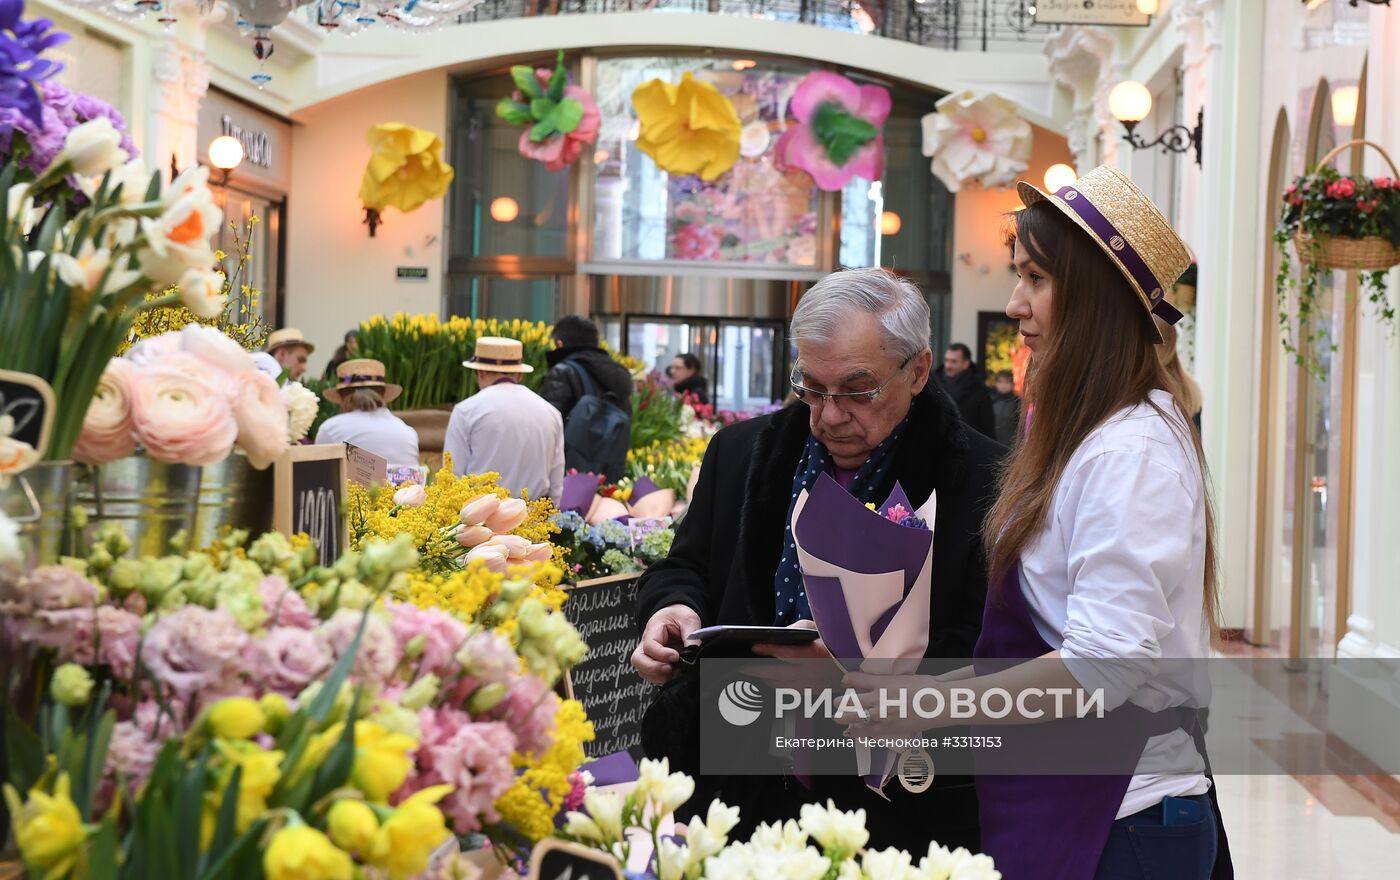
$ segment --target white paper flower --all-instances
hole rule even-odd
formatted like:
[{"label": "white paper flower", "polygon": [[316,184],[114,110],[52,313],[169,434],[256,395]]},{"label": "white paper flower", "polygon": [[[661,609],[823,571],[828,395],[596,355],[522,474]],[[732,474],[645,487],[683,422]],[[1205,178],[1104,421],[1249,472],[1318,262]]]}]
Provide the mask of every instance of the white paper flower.
[{"label": "white paper flower", "polygon": [[66,137],[63,151],[55,161],[67,160],[75,174],[83,176],[100,175],[125,163],[129,157],[126,151],[120,147],[121,133],[117,131],[110,119],[100,117],[79,125],[71,130]]},{"label": "white paper flower", "polygon": [[956,192],[966,183],[976,181],[986,188],[1010,185],[1028,166],[1032,144],[1031,125],[1017,113],[1017,104],[994,94],[966,90],[946,96],[935,104],[936,111],[922,117],[923,139],[923,154],[932,158],[932,171],[951,191]]},{"label": "white paper flower", "polygon": [[[281,387],[281,393],[289,413],[289,441],[293,443],[300,442],[307,434],[319,411],[319,399],[316,394],[297,382],[289,382]],[[418,504],[409,506],[421,506],[422,500]],[[423,487],[416,487],[421,492]]]},{"label": "white paper flower", "polygon": [[869,833],[866,828],[866,815],[863,809],[845,813],[838,809],[832,800],[828,800],[827,805],[807,804],[801,807],[799,825],[815,841],[827,851],[839,849],[847,853],[855,852],[865,846],[869,838]]},{"label": "white paper flower", "polygon": [[771,133],[767,122],[760,120],[745,125],[741,131],[740,142],[740,154],[747,158],[756,158],[766,152],[771,142]]}]

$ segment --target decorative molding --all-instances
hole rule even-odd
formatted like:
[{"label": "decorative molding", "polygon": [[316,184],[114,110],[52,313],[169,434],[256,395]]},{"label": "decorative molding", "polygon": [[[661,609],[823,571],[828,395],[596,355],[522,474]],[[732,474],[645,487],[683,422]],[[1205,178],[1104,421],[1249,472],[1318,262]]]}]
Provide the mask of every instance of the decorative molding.
[{"label": "decorative molding", "polygon": [[1111,29],[1091,26],[1073,26],[1065,28],[1047,40],[1044,48],[1052,83],[1068,90],[1074,96],[1067,139],[1077,167],[1083,170],[1098,164],[1099,160],[1093,149],[1095,137],[1102,143],[1102,162],[1112,163],[1116,156],[1116,123],[1107,112],[1107,92],[1115,82],[1108,71],[1122,72],[1113,62],[1118,46],[1117,38]]},{"label": "decorative molding", "polygon": [[1183,70],[1190,71],[1203,66],[1213,51],[1222,45],[1223,33],[1224,0],[1175,0],[1171,7],[1172,23],[1183,33]]},{"label": "decorative molding", "polygon": [[1337,657],[1342,658],[1364,659],[1376,656],[1376,645],[1374,641],[1375,625],[1371,620],[1358,614],[1352,614],[1347,620],[1348,631],[1337,646]]}]

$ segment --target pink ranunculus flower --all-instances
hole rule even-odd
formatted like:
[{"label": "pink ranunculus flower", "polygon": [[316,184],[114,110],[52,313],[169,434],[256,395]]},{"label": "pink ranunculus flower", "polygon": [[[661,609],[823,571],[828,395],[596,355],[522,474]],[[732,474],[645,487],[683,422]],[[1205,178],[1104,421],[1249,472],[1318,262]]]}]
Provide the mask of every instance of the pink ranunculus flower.
[{"label": "pink ranunculus flower", "polygon": [[414,664],[425,674],[430,673],[445,677],[458,667],[454,655],[467,637],[468,631],[466,626],[450,614],[435,608],[420,608],[410,603],[386,600],[385,605],[390,613],[390,626],[401,653],[409,642],[423,636],[423,647],[421,658]]},{"label": "pink ranunculus flower", "polygon": [[177,354],[161,360],[160,364],[138,373],[132,384],[132,411],[134,427],[146,452],[159,461],[203,466],[222,460],[231,450],[238,433],[238,426],[230,407],[228,397],[219,384],[212,384],[188,369],[191,363],[203,365],[195,356]]},{"label": "pink ranunculus flower", "polygon": [[98,662],[107,665],[118,679],[130,679],[134,673],[137,655],[141,639],[141,617],[120,608],[104,605],[96,609],[96,623],[98,638]]},{"label": "pink ranunculus flower", "polygon": [[188,605],[157,620],[147,634],[141,650],[141,659],[158,681],[188,699],[205,689],[222,686],[227,679],[235,675],[244,662],[249,639],[230,612],[222,609],[212,610],[193,605]]},{"label": "pink ranunculus flower", "polygon": [[233,410],[238,427],[237,441],[255,469],[263,470],[285,453],[289,445],[288,410],[276,381],[261,371],[253,370],[238,375]]},{"label": "pink ranunculus flower", "polygon": [[323,675],[332,665],[331,653],[323,640],[313,631],[292,626],[278,626],[270,629],[265,636],[254,641],[249,662],[249,670],[255,682],[262,687],[289,696],[297,695],[312,681]]},{"label": "pink ranunculus flower", "polygon": [[182,335],[177,330],[141,339],[134,343],[122,357],[138,367],[151,367],[166,356],[182,350]]},{"label": "pink ranunculus flower", "polygon": [[[441,719],[449,723],[434,723],[431,729],[423,727],[424,739],[417,754],[422,770],[418,777],[434,780],[417,786],[421,788],[439,781],[455,786],[455,791],[438,805],[450,819],[457,835],[478,831],[484,822],[493,823],[500,819],[494,805],[497,799],[514,784],[515,776],[510,757],[516,747],[516,739],[508,725],[496,722],[474,722],[464,714],[449,710],[459,717]],[[419,780],[411,780],[405,791],[413,787]]]},{"label": "pink ranunculus flower", "polygon": [[[531,142],[530,136],[531,126],[527,126],[521,135],[518,146],[521,155],[544,163],[548,171],[560,171],[575,162],[586,147],[596,142],[601,127],[601,118],[598,106],[585,89],[575,85],[570,85],[565,88],[564,97],[578,102],[583,107],[583,116],[573,132],[563,133],[558,132],[538,143]],[[538,68],[535,73],[540,80],[542,88],[547,91],[553,71]]]},{"label": "pink ranunculus flower", "polygon": [[75,459],[86,464],[100,465],[109,463],[134,453],[136,444],[131,414],[130,387],[136,368],[131,362],[120,358],[114,358],[108,364],[95,391],[94,397],[88,408],[73,454]]},{"label": "pink ranunculus flower", "polygon": [[1326,190],[1326,194],[1329,198],[1340,199],[1349,199],[1355,196],[1356,192],[1356,188],[1354,182],[1346,178],[1342,178],[1329,184]]},{"label": "pink ranunculus flower", "polygon": [[284,577],[279,574],[268,575],[260,584],[258,588],[268,620],[268,626],[288,626],[306,629],[314,629],[318,623],[317,617],[309,608],[298,592],[291,588]]},{"label": "pink ranunculus flower", "polygon": [[180,349],[199,358],[214,367],[231,375],[257,371],[256,363],[250,354],[225,334],[213,328],[197,324],[185,325],[179,333]]},{"label": "pink ranunculus flower", "polygon": [[[359,681],[380,687],[392,677],[401,659],[401,652],[390,626],[378,615],[371,612],[352,666],[352,675]],[[336,661],[349,648],[360,626],[363,612],[349,609],[341,609],[320,627],[318,634]]]},{"label": "pink ranunculus flower", "polygon": [[[776,145],[775,154],[779,169],[796,168],[807,172],[821,190],[839,192],[855,175],[874,182],[882,179],[884,162],[884,143],[882,129],[891,109],[891,98],[888,89],[873,85],[860,86],[842,75],[825,71],[814,71],[806,76],[795,91],[788,106],[797,123],[783,134]],[[818,113],[826,105],[833,105],[840,111],[869,123],[876,129],[876,136],[860,147],[839,165],[828,154],[815,128]]]},{"label": "pink ranunculus flower", "polygon": [[501,501],[499,507],[483,523],[496,534],[508,533],[521,526],[528,516],[528,504],[521,498],[508,498]]}]

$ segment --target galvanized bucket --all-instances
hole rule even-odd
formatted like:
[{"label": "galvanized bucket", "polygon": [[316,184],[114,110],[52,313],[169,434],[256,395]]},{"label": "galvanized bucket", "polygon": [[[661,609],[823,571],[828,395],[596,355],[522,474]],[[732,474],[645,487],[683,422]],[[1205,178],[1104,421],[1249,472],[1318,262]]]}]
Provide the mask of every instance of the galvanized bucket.
[{"label": "galvanized bucket", "polygon": [[26,569],[57,562],[64,549],[63,543],[74,468],[72,462],[43,461],[9,480],[6,486],[0,489],[0,509],[19,525],[19,534],[26,553],[24,563]]},{"label": "galvanized bucket", "polygon": [[76,483],[75,503],[85,509],[93,526],[106,521],[121,523],[133,543],[132,556],[159,556],[186,552],[191,546],[199,497],[201,467],[188,465],[163,463],[143,455],[134,455],[103,466],[88,469]]},{"label": "galvanized bucket", "polygon": [[272,467],[259,471],[253,468],[245,454],[235,452],[222,461],[204,467],[201,476],[193,547],[198,548],[206,547],[221,538],[227,529],[247,529],[254,538],[271,529],[273,501]]}]

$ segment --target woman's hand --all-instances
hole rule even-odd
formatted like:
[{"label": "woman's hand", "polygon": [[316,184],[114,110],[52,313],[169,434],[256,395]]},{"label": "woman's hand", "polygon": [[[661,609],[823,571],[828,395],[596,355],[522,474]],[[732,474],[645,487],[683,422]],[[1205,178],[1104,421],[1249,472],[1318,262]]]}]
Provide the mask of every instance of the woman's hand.
[{"label": "woman's hand", "polygon": [[[958,723],[948,720],[947,688],[937,677],[925,675],[876,675],[853,671],[844,677],[842,686],[856,692],[865,717],[850,714],[838,715],[837,722],[846,724],[848,733],[853,736],[907,736]],[[921,706],[931,713],[937,708],[937,715],[926,717],[915,711]],[[888,705],[882,706],[882,698]]]},{"label": "woman's hand", "polygon": [[[818,689],[837,686],[841,672],[823,641],[819,638],[807,644],[789,644],[757,643],[750,648],[755,655],[788,662],[784,663],[761,663],[744,669],[745,673],[760,679],[772,686],[799,687]],[[789,626],[790,629],[817,629],[813,620],[801,620]],[[823,660],[828,663],[811,663]]]}]

